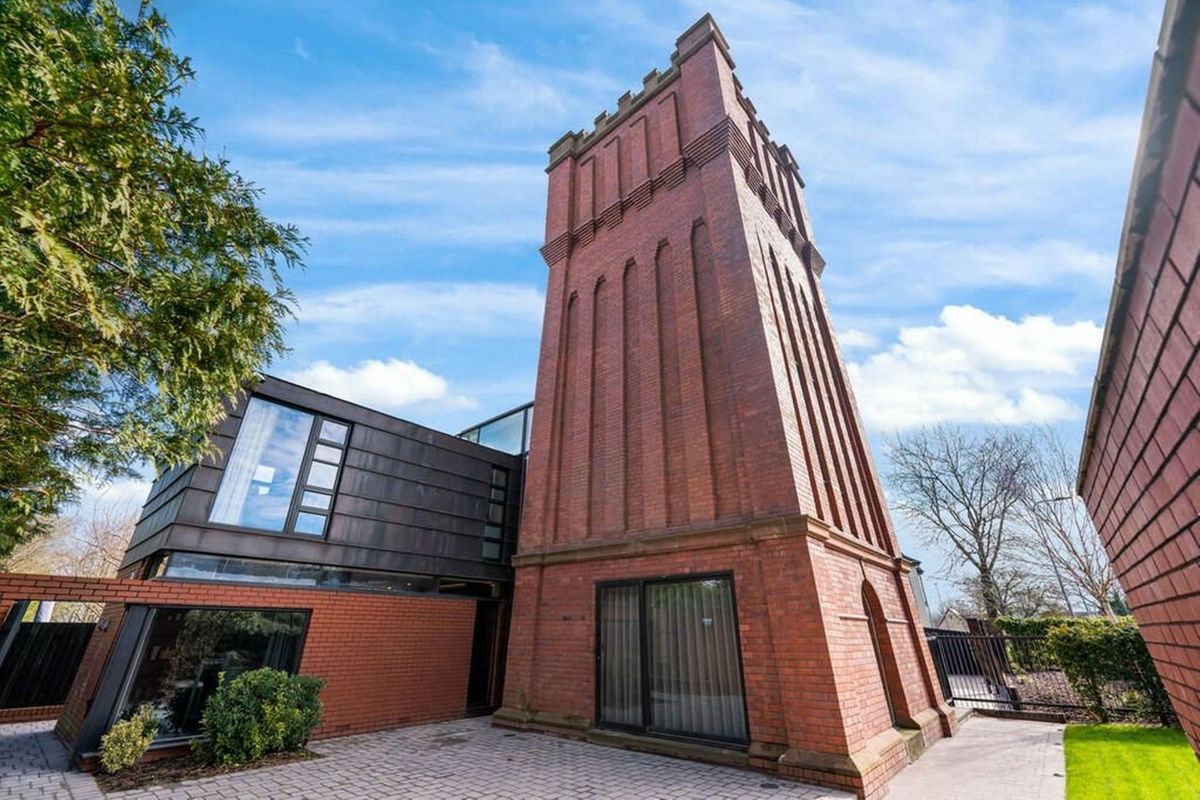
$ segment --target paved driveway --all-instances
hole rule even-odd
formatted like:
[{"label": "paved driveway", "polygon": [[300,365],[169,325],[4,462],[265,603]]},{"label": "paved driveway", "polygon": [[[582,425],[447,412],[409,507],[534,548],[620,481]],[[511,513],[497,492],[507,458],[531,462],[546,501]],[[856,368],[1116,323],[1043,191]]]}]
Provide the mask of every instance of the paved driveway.
[{"label": "paved driveway", "polygon": [[[317,800],[382,800],[386,798],[435,798],[439,800],[558,800],[725,798],[729,800],[850,800],[846,793],[778,780],[762,774],[619,750],[545,735],[517,733],[491,727],[486,717],[322,741],[312,745],[325,758],[107,796],[124,800],[253,800],[282,797]],[[893,780],[888,800],[1061,800],[1064,795],[1063,726],[974,716],[963,725],[958,737],[940,742]],[[66,753],[50,732],[51,722],[0,726],[0,799],[95,800],[102,797],[90,776],[65,771]]]},{"label": "paved driveway", "polygon": [[[850,800],[851,794],[773,779],[757,773],[678,760],[534,734],[515,733],[491,727],[486,717],[321,741],[311,747],[325,758],[132,792],[110,794],[107,798],[152,798],[166,800],[250,800],[282,797],[317,800],[372,800],[388,798],[499,800],[570,800],[722,798],[730,800]],[[82,800],[99,796],[91,777],[61,772],[66,757],[50,733],[50,722],[0,727],[0,798]]]},{"label": "paved driveway", "polygon": [[986,717],[974,715],[964,723],[956,737],[938,743],[927,751],[917,762],[906,767],[891,782],[888,800],[1060,800],[1065,796],[1065,758],[1063,744],[1064,725]]}]

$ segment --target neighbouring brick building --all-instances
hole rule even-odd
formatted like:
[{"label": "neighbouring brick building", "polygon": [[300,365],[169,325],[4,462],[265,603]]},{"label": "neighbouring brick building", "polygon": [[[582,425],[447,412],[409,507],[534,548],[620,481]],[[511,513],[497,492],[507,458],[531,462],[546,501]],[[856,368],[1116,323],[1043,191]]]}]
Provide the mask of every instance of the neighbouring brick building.
[{"label": "neighbouring brick building", "polygon": [[727,42],[708,15],[681,36],[667,71],[647,74],[641,93],[624,95],[591,133],[568,134],[551,148],[545,255],[550,274],[535,401],[453,437],[268,376],[231,402],[231,414],[214,433],[215,455],[159,475],[149,494],[117,580],[0,575],[0,666],[29,601],[85,601],[105,604],[63,706],[22,711],[27,716],[54,716],[77,761],[88,764],[107,726],[143,703],[153,706],[162,728],[155,747],[172,747],[200,734],[200,713],[219,676],[267,665],[323,677],[325,719],[316,736],[334,736],[495,710],[497,723],[754,768],[880,797],[893,773],[955,727],[925,644],[910,562],[899,551],[821,290],[822,259],[815,246],[796,160],[771,138],[735,76]]},{"label": "neighbouring brick building", "polygon": [[954,731],[954,716],[942,698],[909,584],[818,281],[825,263],[814,245],[797,165],[788,149],[774,143],[734,74],[729,46],[709,15],[680,36],[668,70],[647,74],[642,92],[621,96],[615,114],[601,113],[592,132],[568,133],[550,149],[545,255],[549,277],[520,540],[505,692],[499,722],[771,770],[787,776],[881,795],[887,779],[927,744]]},{"label": "neighbouring brick building", "polygon": [[1200,4],[1168,1],[1152,73],[1119,249],[1116,277],[1081,455],[1079,486],[1167,690],[1194,747],[1200,755],[1200,391],[1200,287],[1197,264],[1200,254],[1200,45]]}]

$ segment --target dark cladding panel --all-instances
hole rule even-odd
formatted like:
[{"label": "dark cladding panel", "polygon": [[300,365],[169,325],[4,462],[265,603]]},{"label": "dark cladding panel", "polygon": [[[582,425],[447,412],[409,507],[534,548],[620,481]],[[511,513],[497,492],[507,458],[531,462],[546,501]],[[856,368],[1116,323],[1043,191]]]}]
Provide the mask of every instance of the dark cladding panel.
[{"label": "dark cladding panel", "polygon": [[447,533],[478,537],[479,521],[483,512],[474,516],[454,516],[440,513],[423,507],[399,504],[356,497],[342,493],[337,499],[334,508],[334,518],[347,517],[379,521],[401,526],[411,526],[443,531]]},{"label": "dark cladding panel", "polygon": [[[470,494],[462,490],[457,491],[428,485],[411,479],[403,472],[397,475],[384,475],[351,468],[345,468],[338,489],[340,495],[380,500],[455,516],[482,519],[485,511],[486,487],[463,487],[472,489],[479,494]],[[335,515],[340,509],[335,504]]]}]

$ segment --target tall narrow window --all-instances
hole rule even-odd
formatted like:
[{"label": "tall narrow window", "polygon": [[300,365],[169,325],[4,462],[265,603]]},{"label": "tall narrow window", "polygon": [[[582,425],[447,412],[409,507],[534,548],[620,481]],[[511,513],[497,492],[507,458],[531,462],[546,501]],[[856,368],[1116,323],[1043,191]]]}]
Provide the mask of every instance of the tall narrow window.
[{"label": "tall narrow window", "polygon": [[247,406],[210,515],[210,521],[280,532],[285,529],[297,481],[302,467],[314,420],[313,414],[252,397]]},{"label": "tall narrow window", "polygon": [[504,536],[508,490],[508,470],[492,465],[489,486],[487,519],[485,523],[481,555],[484,560],[498,562],[502,560],[504,555]]},{"label": "tall narrow window", "polygon": [[638,727],[643,725],[642,678],[640,636],[640,593],[637,585],[611,587],[602,590],[599,609],[600,641],[600,701],[599,718],[601,722]]},{"label": "tall narrow window", "polygon": [[653,733],[744,743],[748,738],[732,578],[724,576],[631,582],[601,587],[599,598],[598,719],[603,724],[639,728]]}]

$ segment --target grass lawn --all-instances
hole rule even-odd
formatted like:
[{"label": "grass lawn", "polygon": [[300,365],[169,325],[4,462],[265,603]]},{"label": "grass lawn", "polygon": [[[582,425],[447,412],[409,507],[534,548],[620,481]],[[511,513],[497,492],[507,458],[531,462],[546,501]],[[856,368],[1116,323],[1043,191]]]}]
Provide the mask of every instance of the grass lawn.
[{"label": "grass lawn", "polygon": [[1109,724],[1105,725],[1072,725],[1066,729],[1065,740],[1067,800],[1195,800],[1200,797],[1200,765],[1184,734],[1180,730]]}]

